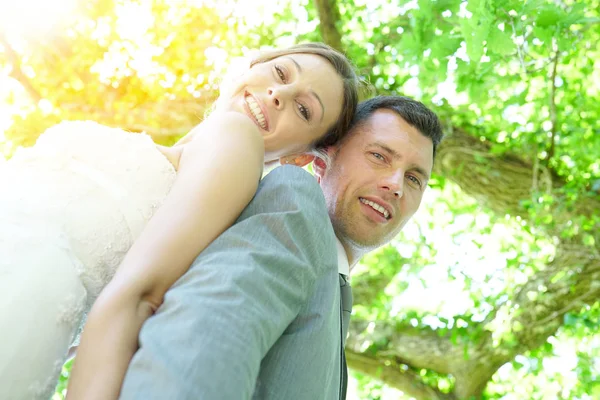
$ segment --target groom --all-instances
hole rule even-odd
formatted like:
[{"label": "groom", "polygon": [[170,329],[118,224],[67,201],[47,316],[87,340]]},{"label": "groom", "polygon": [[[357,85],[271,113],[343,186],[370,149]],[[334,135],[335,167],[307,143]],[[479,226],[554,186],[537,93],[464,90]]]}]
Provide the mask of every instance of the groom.
[{"label": "groom", "polygon": [[351,268],[368,252],[391,241],[418,209],[431,172],[435,150],[442,136],[440,124],[436,116],[420,103],[404,97],[378,97],[359,104],[352,130],[341,142],[324,150],[313,163],[316,179],[300,168],[289,166],[277,168],[263,179],[254,198],[235,224],[203,251],[186,274],[168,291],[156,315],[146,322],[139,336],[140,348],[130,364],[121,392],[121,399],[307,399],[345,399],[347,377],[343,347],[352,303],[347,280]]}]

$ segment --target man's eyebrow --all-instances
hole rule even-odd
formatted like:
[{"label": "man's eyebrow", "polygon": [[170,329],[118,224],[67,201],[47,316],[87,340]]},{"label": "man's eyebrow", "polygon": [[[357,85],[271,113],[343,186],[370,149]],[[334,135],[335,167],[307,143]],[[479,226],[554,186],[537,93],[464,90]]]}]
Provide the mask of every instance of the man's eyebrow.
[{"label": "man's eyebrow", "polygon": [[[400,154],[396,151],[387,145],[383,143],[379,142],[375,142],[369,145],[371,146],[378,147],[384,150],[391,155],[394,159],[398,159],[401,158]],[[417,165],[413,165],[412,169],[424,177],[427,182],[430,178],[430,175],[424,169]]]},{"label": "man's eyebrow", "polygon": [[[320,121],[321,120],[322,121],[324,117],[325,112],[325,108],[321,99],[318,95],[314,90],[310,90],[310,92],[318,101],[321,107],[322,112]],[[290,60],[294,63],[298,74],[301,74],[303,70],[301,66],[294,58],[287,56],[288,57],[283,57]]]}]

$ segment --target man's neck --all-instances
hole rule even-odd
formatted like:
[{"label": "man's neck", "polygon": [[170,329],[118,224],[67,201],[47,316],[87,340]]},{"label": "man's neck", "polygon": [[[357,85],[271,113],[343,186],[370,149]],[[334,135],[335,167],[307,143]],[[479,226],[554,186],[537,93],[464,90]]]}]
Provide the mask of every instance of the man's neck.
[{"label": "man's neck", "polygon": [[346,254],[349,263],[350,271],[351,272],[354,266],[355,266],[365,253],[360,250],[357,246],[354,246],[347,241],[343,240],[338,237],[338,239],[342,245]]}]

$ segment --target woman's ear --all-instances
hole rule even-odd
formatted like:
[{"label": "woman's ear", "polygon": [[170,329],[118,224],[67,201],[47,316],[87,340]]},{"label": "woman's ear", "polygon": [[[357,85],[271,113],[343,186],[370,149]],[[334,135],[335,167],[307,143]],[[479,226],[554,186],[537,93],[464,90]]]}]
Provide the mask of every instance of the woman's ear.
[{"label": "woman's ear", "polygon": [[282,165],[286,164],[289,165],[294,165],[300,167],[304,167],[315,159],[314,155],[306,153],[302,154],[299,154],[282,157],[279,160]]}]

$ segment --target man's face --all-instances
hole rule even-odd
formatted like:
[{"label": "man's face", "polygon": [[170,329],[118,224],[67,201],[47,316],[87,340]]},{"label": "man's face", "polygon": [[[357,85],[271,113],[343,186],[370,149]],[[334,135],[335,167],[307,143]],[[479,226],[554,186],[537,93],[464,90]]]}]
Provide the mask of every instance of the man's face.
[{"label": "man's face", "polygon": [[380,109],[352,131],[350,137],[339,146],[330,148],[331,164],[326,170],[315,164],[315,170],[326,199],[330,217],[338,238],[344,242],[365,250],[370,250],[387,243],[394,238],[418,209],[432,169],[433,161],[433,145],[431,139],[427,138],[392,110]]}]

